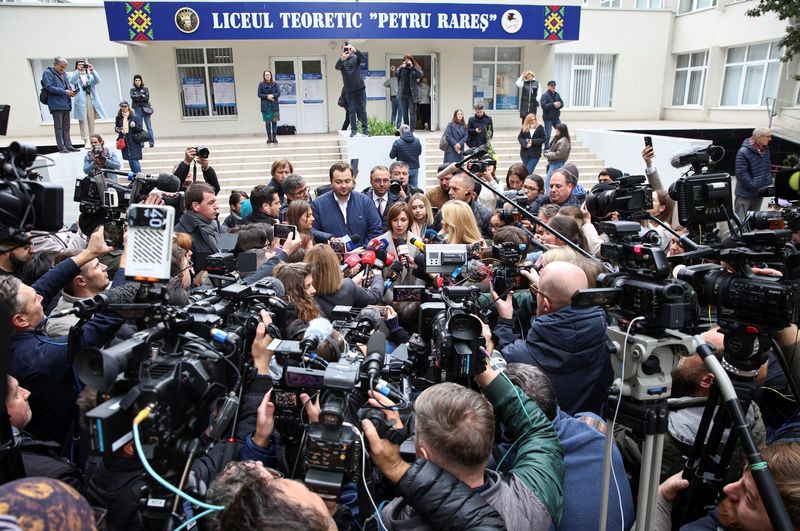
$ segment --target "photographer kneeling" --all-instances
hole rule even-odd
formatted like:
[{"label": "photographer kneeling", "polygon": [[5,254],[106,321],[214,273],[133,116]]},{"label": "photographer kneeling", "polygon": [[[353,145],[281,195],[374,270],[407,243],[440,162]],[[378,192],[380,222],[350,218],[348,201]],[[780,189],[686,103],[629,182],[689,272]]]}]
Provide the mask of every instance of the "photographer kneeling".
[{"label": "photographer kneeling", "polygon": [[[503,518],[507,530],[546,530],[560,521],[563,498],[563,451],[552,425],[537,404],[512,384],[506,376],[487,366],[475,379],[484,391],[484,396],[455,383],[437,384],[423,391],[415,401],[417,461],[410,465],[401,459],[398,446],[380,438],[371,422],[364,420],[362,426],[369,443],[371,459],[389,481],[396,484],[403,496],[390,502],[380,513],[386,529],[425,529],[437,527],[459,528],[458,520],[467,512],[461,509],[444,521],[438,519],[448,507],[461,506],[462,494],[455,490],[449,477],[442,475],[442,469],[454,475],[495,508]],[[515,440],[518,451],[509,475],[503,476],[485,468],[494,446],[495,414],[508,431],[511,439]],[[394,429],[401,427],[398,412],[382,409],[388,421],[394,421]],[[385,407],[389,401],[381,399]]]},{"label": "photographer kneeling", "polygon": [[85,154],[83,170],[87,175],[95,171],[104,169],[113,170],[120,170],[121,164],[117,156],[115,151],[105,147],[104,141],[100,135],[93,135],[90,137],[91,149]]}]

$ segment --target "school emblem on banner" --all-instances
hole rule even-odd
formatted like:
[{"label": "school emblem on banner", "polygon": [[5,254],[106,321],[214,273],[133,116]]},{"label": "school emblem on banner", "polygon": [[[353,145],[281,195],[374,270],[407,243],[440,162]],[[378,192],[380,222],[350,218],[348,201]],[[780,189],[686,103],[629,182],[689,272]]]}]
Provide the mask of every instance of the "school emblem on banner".
[{"label": "school emblem on banner", "polygon": [[154,39],[152,24],[150,2],[126,2],[125,6],[128,17],[127,21],[129,28],[129,40],[136,41],[145,41]]},{"label": "school emblem on banner", "polygon": [[564,36],[565,16],[565,8],[562,6],[544,6],[545,11],[544,16],[544,40],[563,40]]},{"label": "school emblem on banner", "polygon": [[189,7],[183,7],[178,10],[175,15],[175,24],[180,31],[187,34],[192,33],[198,29],[199,25],[199,17],[196,11]]}]

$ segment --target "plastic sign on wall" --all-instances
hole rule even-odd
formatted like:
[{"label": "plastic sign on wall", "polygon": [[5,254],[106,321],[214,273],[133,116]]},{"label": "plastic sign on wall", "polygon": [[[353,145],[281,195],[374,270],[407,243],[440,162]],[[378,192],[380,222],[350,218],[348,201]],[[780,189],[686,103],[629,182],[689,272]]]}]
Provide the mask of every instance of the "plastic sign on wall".
[{"label": "plastic sign on wall", "polygon": [[580,6],[485,4],[393,3],[361,2],[315,2],[311,3],[273,2],[266,3],[222,2],[125,2],[107,1],[105,8],[109,36],[112,41],[161,41],[263,39],[405,39],[578,40],[580,24]]}]

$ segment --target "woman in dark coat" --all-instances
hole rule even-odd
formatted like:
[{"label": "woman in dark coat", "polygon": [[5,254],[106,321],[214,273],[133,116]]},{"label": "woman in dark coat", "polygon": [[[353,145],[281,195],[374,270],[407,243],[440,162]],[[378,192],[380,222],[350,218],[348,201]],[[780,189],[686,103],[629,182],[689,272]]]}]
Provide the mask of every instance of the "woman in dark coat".
[{"label": "woman in dark coat", "polygon": [[[150,103],[150,98],[149,89],[145,86],[141,75],[137,74],[133,76],[133,86],[130,91],[132,106],[135,112],[143,123],[143,127],[148,131],[150,148],[154,147],[154,135],[151,121],[153,109]],[[145,109],[149,110],[149,113],[145,112]]]},{"label": "woman in dark coat", "polygon": [[462,109],[457,109],[454,113],[452,120],[447,126],[444,134],[447,141],[448,146],[445,152],[443,162],[448,163],[460,161],[463,157],[459,154],[465,149],[468,136],[468,132]]},{"label": "woman in dark coat", "polygon": [[537,164],[541,157],[545,137],[543,125],[539,124],[535,114],[531,113],[525,119],[521,130],[518,136],[518,141],[521,147],[520,152],[521,160],[528,170],[529,173],[534,173]]},{"label": "woman in dark coat", "polygon": [[280,95],[280,89],[275,81],[271,71],[265,70],[263,74],[263,79],[258,86],[258,96],[261,100],[261,110],[268,138],[266,143],[277,143],[277,122],[280,120],[278,99]]},{"label": "woman in dark coat", "polygon": [[412,133],[416,128],[416,108],[419,101],[419,84],[420,80],[423,76],[423,70],[419,64],[411,54],[404,55],[402,64],[396,69],[395,75],[398,79],[398,91],[397,98],[402,122],[408,124]]},{"label": "woman in dark coat", "polygon": [[528,114],[532,114],[536,115],[539,106],[538,99],[538,93],[539,83],[535,78],[535,74],[530,70],[524,72],[515,82],[516,86],[522,89],[519,113],[523,123]]},{"label": "woman in dark coat", "polygon": [[138,117],[126,101],[120,103],[118,114],[115,121],[115,129],[118,134],[117,140],[121,139],[125,139],[125,147],[121,149],[123,159],[128,161],[131,171],[137,173],[141,172],[141,168],[140,161],[143,157],[143,143],[141,138],[150,138],[142,128]]}]

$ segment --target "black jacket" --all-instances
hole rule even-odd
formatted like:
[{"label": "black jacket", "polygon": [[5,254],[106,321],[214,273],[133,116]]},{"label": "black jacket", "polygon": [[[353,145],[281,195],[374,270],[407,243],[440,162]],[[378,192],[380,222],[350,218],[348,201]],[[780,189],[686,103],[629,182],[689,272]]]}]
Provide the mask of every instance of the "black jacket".
[{"label": "black jacket", "polygon": [[[385,198],[387,202],[384,206],[383,216],[381,216],[385,229],[386,225],[386,216],[388,212],[389,207],[395,203],[403,201],[399,195],[393,194],[389,191],[386,192]],[[371,186],[366,188],[361,192],[365,195],[374,203],[375,200],[373,194],[373,190]]]},{"label": "black jacket", "polygon": [[244,225],[256,223],[265,223],[269,225],[273,225],[279,222],[278,220],[270,216],[262,211],[253,211],[250,215],[243,219],[242,224]]},{"label": "black jacket", "polygon": [[529,114],[536,114],[539,106],[537,95],[538,97],[539,82],[534,79],[532,80],[524,81],[521,89],[520,118],[524,118]]},{"label": "black jacket", "polygon": [[[477,147],[486,144],[487,140],[491,141],[491,135],[487,136],[488,131],[487,128],[493,133],[493,122],[491,117],[484,113],[483,117],[480,118],[474,115],[468,119],[468,135],[467,145],[470,147]],[[475,131],[476,128],[481,128],[480,132]]]},{"label": "black jacket", "polygon": [[341,288],[335,293],[328,295],[315,294],[315,298],[326,318],[333,320],[333,308],[338,305],[342,305],[362,308],[365,306],[379,304],[384,292],[384,282],[380,270],[376,269],[371,286],[368,290],[356,284],[349,278],[345,278]]},{"label": "black jacket", "polygon": [[561,108],[556,108],[554,105],[555,102],[561,102],[563,109],[563,101],[560,95],[555,91],[552,92],[548,90],[545,91],[540,100],[543,113],[541,117],[545,120],[552,120],[559,119],[561,110]]},{"label": "black jacket", "polygon": [[360,65],[366,61],[365,56],[360,51],[356,51],[355,53],[343,61],[342,59],[337,60],[335,68],[342,72],[343,86],[345,92],[349,94],[356,93],[366,88],[361,73]]},{"label": "black jacket", "polygon": [[[487,239],[492,239],[491,226],[491,218],[494,213],[485,206],[474,199],[469,204],[475,218],[478,227],[483,237]],[[437,231],[442,230],[442,210],[440,209],[437,213],[434,219],[434,224],[433,228]]]},{"label": "black jacket", "polygon": [[[213,167],[209,166],[207,170],[201,172],[205,182],[214,188],[216,194],[218,194],[221,189],[217,175]],[[175,171],[174,175],[176,176],[183,182],[189,174],[190,169],[190,165],[188,165],[183,161],[181,161]]]},{"label": "black jacket", "polygon": [[[175,227],[174,231],[187,233],[192,239],[192,251],[194,255],[203,254],[207,255],[219,252],[218,243],[201,230],[192,217],[188,216],[188,212],[184,212],[181,216],[179,223]],[[219,233],[219,223],[215,220],[214,223]]]},{"label": "black jacket", "polygon": [[281,183],[280,183],[273,177],[270,181],[267,186],[274,190],[278,193],[280,202],[282,205],[286,203],[285,198],[283,187]]},{"label": "black jacket", "polygon": [[471,489],[457,478],[433,463],[423,459],[417,459],[396,485],[398,492],[409,506],[431,527],[436,529],[481,530],[506,530],[505,523],[500,513],[479,494]]},{"label": "black jacket", "polygon": [[[523,162],[533,158],[540,158],[542,153],[542,146],[545,140],[545,135],[543,125],[538,125],[533,132],[533,136],[521,130],[518,136],[518,141],[521,147],[520,150],[520,156]],[[532,139],[532,146],[528,149],[527,142]]]}]

